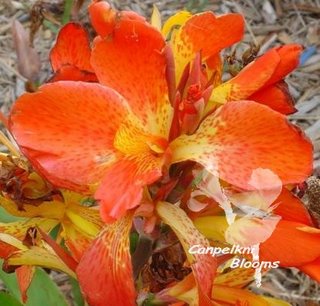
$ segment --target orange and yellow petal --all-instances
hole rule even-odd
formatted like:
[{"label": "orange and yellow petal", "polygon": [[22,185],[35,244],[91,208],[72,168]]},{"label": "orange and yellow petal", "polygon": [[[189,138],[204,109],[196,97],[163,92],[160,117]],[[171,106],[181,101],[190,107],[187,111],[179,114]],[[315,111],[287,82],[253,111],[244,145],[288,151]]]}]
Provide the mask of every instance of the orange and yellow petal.
[{"label": "orange and yellow petal", "polygon": [[253,62],[252,62],[239,72],[235,77],[215,88],[213,90],[212,94],[208,103],[207,109],[211,109],[216,102],[222,104],[228,101],[236,101],[246,99],[254,93],[263,87],[266,83],[271,77],[275,71],[280,61],[280,58],[278,54],[275,50],[271,50],[260,57]]},{"label": "orange and yellow petal", "polygon": [[255,269],[251,268],[243,268],[237,267],[239,268],[232,269],[224,273],[218,274],[215,279],[214,281],[214,285],[230,287],[235,288],[242,288],[246,286],[251,283],[254,279],[255,273]]},{"label": "orange and yellow petal", "polygon": [[70,221],[65,221],[61,224],[63,225],[63,230],[60,237],[64,237],[65,244],[70,252],[73,258],[78,262],[80,261],[85,251],[88,249],[92,242],[95,237],[92,237],[88,235],[86,235],[82,232],[77,229]]},{"label": "orange and yellow petal", "polygon": [[172,112],[172,108],[168,99],[168,89],[166,79],[166,56],[164,51],[165,45],[164,39],[160,32],[146,22],[142,22],[136,19],[116,17],[115,15],[114,27],[110,36],[105,38],[97,37],[94,42],[91,62],[100,83],[114,89],[126,98],[133,112],[152,134],[167,137],[169,132],[169,126],[171,122]]},{"label": "orange and yellow petal", "polygon": [[14,105],[10,115],[10,130],[23,152],[29,159],[34,167],[56,186],[78,190],[83,190],[90,184],[95,183],[104,176],[105,168],[116,161],[115,151],[113,143],[118,128],[128,115],[128,107],[124,99],[112,89],[96,84],[80,82],[64,81],[48,84],[41,87],[38,92],[21,96]]},{"label": "orange and yellow petal", "polygon": [[[184,69],[187,64],[193,60],[196,54],[201,51],[202,58],[205,60],[220,52],[223,49],[230,46],[242,38],[244,30],[244,21],[242,16],[238,14],[229,14],[216,17],[212,12],[206,12],[195,15],[190,18],[181,26],[179,30],[175,32],[171,40],[176,62],[176,80],[179,81]],[[232,32],[230,32],[230,28],[233,28]]]},{"label": "orange and yellow petal", "polygon": [[278,82],[278,83],[266,87],[256,92],[248,98],[249,99],[268,106],[274,110],[287,115],[294,113],[296,110],[294,106],[294,102],[292,97],[289,92],[287,84],[284,82]]},{"label": "orange and yellow petal", "polygon": [[66,208],[64,203],[59,201],[45,201],[38,206],[33,205],[29,204],[23,204],[23,209],[19,209],[18,205],[12,200],[4,197],[0,196],[0,204],[6,211],[12,215],[17,217],[30,218],[38,217],[45,218],[60,220],[63,216],[65,212],[65,208]]},{"label": "orange and yellow petal", "polygon": [[141,201],[143,193],[143,188],[157,180],[161,176],[162,160],[146,154],[145,156],[133,158],[124,158],[112,166],[107,172],[100,186],[96,192],[95,197],[100,203],[100,211],[102,219],[106,222],[111,222],[125,215],[127,211],[137,206]]},{"label": "orange and yellow petal", "polygon": [[180,27],[186,23],[186,21],[192,17],[192,15],[190,12],[186,11],[180,11],[175,14],[169,17],[164,24],[161,31],[165,38],[169,38],[169,36],[173,34],[173,31],[177,30],[177,27]]},{"label": "orange and yellow petal", "polygon": [[43,247],[36,246],[32,246],[30,249],[22,250],[12,253],[6,260],[7,265],[18,266],[24,265],[28,266],[38,266],[63,272],[75,278],[75,272],[69,268],[53,251],[49,246]]},{"label": "orange and yellow petal", "polygon": [[50,59],[52,67],[54,72],[56,72],[64,66],[68,66],[75,67],[81,70],[89,72],[93,72],[90,62],[91,51],[90,47],[90,43],[88,35],[86,31],[80,24],[74,23],[69,23],[60,30],[55,46],[52,49],[50,53]]},{"label": "orange and yellow petal", "polygon": [[[186,214],[182,209],[172,204],[165,202],[158,202],[156,209],[159,215],[164,222],[169,225],[178,237],[183,247],[192,269],[196,285],[198,290],[197,295],[198,295],[197,300],[199,301],[199,305],[210,305],[210,299],[213,281],[216,273],[217,263],[216,259],[209,254],[191,254],[189,251],[190,247],[196,245],[200,245],[204,247],[210,246],[209,242],[205,237],[200,234]],[[174,291],[171,292],[173,295]]]},{"label": "orange and yellow petal", "polygon": [[170,145],[173,163],[188,160],[193,160],[203,165],[209,172],[234,185],[246,189],[252,189],[250,182],[253,173],[258,169],[268,169],[280,178],[283,184],[303,182],[311,172],[312,166],[312,144],[302,133],[299,129],[288,122],[285,116],[263,105],[250,101],[239,101],[228,103],[220,108],[213,114],[208,116],[193,135],[183,135],[174,140]]},{"label": "orange and yellow petal", "polygon": [[263,297],[253,293],[248,290],[236,288],[228,287],[217,285],[213,287],[212,293],[213,299],[218,302],[227,303],[226,305],[235,305],[258,306],[268,306],[275,305],[288,306],[291,304],[277,300],[275,304],[270,304],[270,302]]},{"label": "orange and yellow petal", "polygon": [[87,250],[83,256],[77,268],[77,274],[81,288],[89,304],[93,306],[104,306],[107,300],[109,305],[130,306],[135,305],[136,294],[133,279],[132,267],[129,248],[129,234],[131,227],[132,219],[132,215],[127,215],[111,225],[105,227],[102,231],[99,236]]}]

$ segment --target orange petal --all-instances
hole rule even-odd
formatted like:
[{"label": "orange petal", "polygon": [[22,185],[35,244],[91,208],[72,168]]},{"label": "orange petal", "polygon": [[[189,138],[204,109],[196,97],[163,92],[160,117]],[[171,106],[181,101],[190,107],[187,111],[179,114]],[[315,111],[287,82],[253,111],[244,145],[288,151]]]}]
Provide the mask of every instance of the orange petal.
[{"label": "orange petal", "polygon": [[132,216],[128,215],[109,226],[106,226],[99,236],[87,250],[83,256],[77,268],[77,274],[81,288],[89,304],[93,306],[102,306],[106,305],[106,301],[111,305],[128,306],[135,305],[135,298],[136,296],[132,273],[132,268],[129,249],[129,234],[132,222]]},{"label": "orange petal", "polygon": [[111,222],[125,215],[128,210],[137,206],[142,199],[143,187],[153,182],[161,176],[161,169],[162,165],[161,160],[150,155],[146,155],[141,158],[136,160],[123,159],[113,165],[108,171],[94,197],[100,202],[100,211],[102,219],[106,222]]},{"label": "orange petal", "polygon": [[50,60],[54,73],[64,66],[73,66],[81,70],[89,72],[93,72],[90,62],[91,51],[90,47],[90,43],[88,35],[86,31],[80,24],[74,23],[68,23],[59,32],[55,46],[52,49],[50,53]]},{"label": "orange petal", "polygon": [[308,232],[301,229],[306,226],[300,223],[282,220],[281,220],[269,239],[260,245],[260,261],[280,261],[280,266],[300,266],[313,261],[320,256],[320,245],[319,241],[320,237],[320,232]]},{"label": "orange petal", "polygon": [[26,303],[27,299],[27,291],[31,283],[35,271],[35,267],[33,266],[21,266],[16,269],[15,272],[17,276],[18,285],[21,293],[21,299],[23,303]]},{"label": "orange petal", "polygon": [[300,271],[301,271],[308,275],[315,280],[320,283],[320,257],[315,260],[302,266],[300,266],[298,267]]},{"label": "orange petal", "polygon": [[172,158],[174,163],[192,159],[203,165],[209,172],[234,185],[246,189],[252,189],[250,179],[254,171],[260,168],[270,170],[280,178],[283,184],[303,182],[312,171],[312,145],[297,127],[289,124],[285,116],[263,105],[249,101],[236,101],[222,106],[213,114],[209,116],[204,120],[194,135],[183,135],[174,140],[170,145],[173,154]]},{"label": "orange petal", "polygon": [[186,65],[194,59],[196,53],[200,51],[203,59],[205,60],[221,51],[221,50],[230,46],[242,38],[244,30],[244,22],[243,17],[239,14],[229,14],[216,17],[212,12],[206,12],[192,16],[176,33],[175,31],[172,41],[176,62],[176,79],[178,82]]},{"label": "orange petal", "polygon": [[308,211],[302,201],[291,193],[287,188],[283,188],[281,193],[277,199],[274,203],[276,207],[273,211],[274,214],[281,216],[284,220],[296,222],[306,224],[304,225],[313,226],[312,221]]},{"label": "orange petal", "polygon": [[287,115],[296,112],[293,99],[289,92],[287,84],[284,82],[280,82],[276,84],[268,86],[256,92],[248,98],[249,99],[268,106],[274,110]]},{"label": "orange petal", "polygon": [[210,245],[207,239],[200,234],[184,211],[178,207],[172,204],[164,202],[159,202],[156,208],[159,215],[164,222],[169,225],[178,237],[183,247],[192,269],[198,289],[198,297],[199,305],[210,305],[210,299],[213,281],[216,271],[216,266],[217,264],[216,259],[209,254],[193,254],[188,251],[193,245],[200,245],[204,247],[209,247]]},{"label": "orange petal", "polygon": [[132,20],[139,21],[146,24],[145,18],[132,11],[124,11],[118,12],[112,9],[109,3],[105,2],[106,1],[93,0],[91,5],[89,7],[89,12],[92,24],[94,28],[99,35],[103,37],[113,34],[113,33],[120,22],[124,20]]},{"label": "orange petal", "polygon": [[109,86],[119,92],[122,96],[126,98],[134,114],[140,119],[144,126],[155,135],[168,136],[172,113],[171,106],[168,99],[168,90],[166,80],[166,58],[164,50],[165,44],[163,36],[154,28],[145,22],[124,18],[120,18],[114,28],[111,36],[105,40],[100,37],[95,38],[92,54],[92,63],[100,83]]},{"label": "orange petal", "polygon": [[67,81],[48,84],[41,87],[38,92],[21,96],[14,105],[10,117],[10,129],[22,151],[30,160],[35,168],[56,186],[78,190],[82,190],[87,185],[98,182],[104,175],[106,167],[113,163],[116,159],[113,144],[114,138],[119,126],[128,114],[126,102],[112,89],[96,84]]},{"label": "orange petal", "polygon": [[271,50],[275,50],[278,54],[280,58],[280,61],[277,67],[272,76],[264,86],[268,86],[274,84],[283,79],[287,75],[295,69],[299,64],[300,55],[302,50],[302,46],[298,44],[290,44],[278,47],[271,49]]},{"label": "orange petal", "polygon": [[55,82],[65,80],[79,81],[92,82],[96,82],[98,81],[96,75],[93,73],[88,72],[83,70],[81,70],[74,66],[66,65],[68,66],[63,66],[57,70],[52,78],[50,78],[48,82]]},{"label": "orange petal", "polygon": [[207,108],[211,108],[215,103],[224,103],[228,101],[236,101],[248,98],[250,96],[264,86],[271,77],[280,61],[278,53],[274,50],[270,50],[270,51],[260,57],[240,71],[238,75],[228,81],[213,89]]},{"label": "orange petal", "polygon": [[215,285],[231,287],[236,288],[241,288],[246,286],[254,280],[255,270],[256,269],[250,268],[241,268],[239,267],[218,275],[217,276],[214,281]]},{"label": "orange petal", "polygon": [[78,230],[69,222],[65,221],[64,223],[63,221],[63,230],[62,236],[64,237],[65,243],[73,258],[78,262],[80,261],[84,253],[89,247],[91,244],[93,240],[92,238],[85,235]]}]

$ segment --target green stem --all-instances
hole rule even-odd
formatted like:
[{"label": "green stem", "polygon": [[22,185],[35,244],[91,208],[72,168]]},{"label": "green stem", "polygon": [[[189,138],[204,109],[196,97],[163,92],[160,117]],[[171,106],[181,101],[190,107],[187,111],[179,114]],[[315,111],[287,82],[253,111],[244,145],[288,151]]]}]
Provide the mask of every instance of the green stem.
[{"label": "green stem", "polygon": [[65,0],[63,16],[62,17],[62,21],[63,25],[69,22],[70,21],[70,17],[72,8],[73,0]]}]

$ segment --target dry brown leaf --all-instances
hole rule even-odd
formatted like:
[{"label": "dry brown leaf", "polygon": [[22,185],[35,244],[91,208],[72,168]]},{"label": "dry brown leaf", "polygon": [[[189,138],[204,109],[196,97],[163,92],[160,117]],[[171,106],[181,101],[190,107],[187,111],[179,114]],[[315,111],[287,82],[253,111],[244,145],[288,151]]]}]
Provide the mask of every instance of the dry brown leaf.
[{"label": "dry brown leaf", "polygon": [[16,20],[14,20],[12,25],[13,41],[15,49],[17,54],[18,70],[21,74],[29,80],[35,82],[38,78],[41,66],[39,55],[37,54],[36,50],[31,47],[29,43],[29,39],[28,35],[26,31],[20,22]]}]

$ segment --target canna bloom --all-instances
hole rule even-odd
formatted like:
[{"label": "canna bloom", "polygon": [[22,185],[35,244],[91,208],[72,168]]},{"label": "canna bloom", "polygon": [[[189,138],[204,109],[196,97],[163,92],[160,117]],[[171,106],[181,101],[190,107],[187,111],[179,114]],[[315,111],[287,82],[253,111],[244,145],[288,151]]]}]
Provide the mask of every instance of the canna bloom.
[{"label": "canna bloom", "polygon": [[[222,181],[240,190],[249,191],[256,188],[251,184],[253,173],[258,169],[268,169],[278,177],[282,185],[301,183],[309,175],[312,167],[312,145],[299,129],[289,123],[280,108],[276,108],[266,102],[274,93],[273,89],[296,65],[300,47],[294,47],[288,58],[284,55],[291,47],[273,50],[262,56],[229,81],[222,83],[222,63],[220,51],[239,41],[243,34],[243,19],[239,14],[233,14],[217,17],[211,12],[193,15],[183,12],[170,18],[161,29],[159,19],[153,15],[153,26],[134,12],[116,12],[105,2],[93,1],[89,8],[92,24],[97,33],[91,48],[84,29],[73,23],[62,28],[50,59],[55,74],[48,84],[41,86],[37,92],[22,95],[14,105],[9,118],[9,128],[24,155],[28,158],[33,167],[54,186],[87,195],[93,195],[99,204],[102,220],[106,223],[92,243],[81,254],[76,270],[81,287],[90,305],[96,306],[105,305],[106,300],[112,305],[135,305],[137,297],[129,248],[129,236],[135,216],[147,216],[141,212],[146,202],[152,207],[149,218],[153,220],[153,228],[162,222],[170,226],[186,254],[186,263],[191,273],[179,283],[173,282],[168,294],[191,305],[211,305],[217,295],[226,302],[237,302],[223,299],[227,289],[214,284],[219,262],[210,256],[188,254],[189,247],[194,244],[209,246],[209,240],[199,232],[184,210],[173,203],[181,204],[183,197],[176,186],[188,185],[187,174],[195,164]],[[67,221],[78,221],[79,212],[71,216],[66,209]],[[281,104],[291,105],[281,89]],[[264,98],[254,101],[253,96],[259,94]],[[189,295],[180,296],[186,289],[190,290]]]},{"label": "canna bloom", "polygon": [[[298,183],[304,180],[311,171],[311,144],[296,127],[289,124],[284,116],[263,105],[250,101],[240,101],[227,103],[200,120],[200,125],[192,135],[181,134],[179,127],[179,108],[174,101],[170,102],[168,81],[169,77],[168,47],[162,34],[139,16],[131,12],[116,13],[104,2],[96,2],[89,7],[92,23],[98,34],[94,41],[90,59],[90,64],[100,84],[68,81],[56,82],[42,86],[36,93],[22,95],[15,104],[10,115],[10,129],[21,149],[37,170],[56,186],[82,192],[94,193],[95,198],[99,201],[103,220],[109,222],[118,219],[140,203],[144,187],[153,183],[165,175],[170,165],[189,160],[199,163],[216,176],[240,188],[250,189],[249,182],[253,169],[263,168],[269,169],[279,176],[283,184]],[[233,14],[216,18],[212,13],[204,13],[188,18],[177,32],[172,33],[175,39],[171,41],[174,61],[179,72],[195,59],[197,52],[201,52],[201,59],[204,63],[217,56],[220,50],[239,40],[242,36],[243,24],[241,15]],[[236,30],[224,38],[223,33],[231,24],[237,25]],[[212,40],[204,40],[203,27],[212,35]],[[198,83],[189,78],[189,87]],[[182,74],[178,72],[174,78],[179,81]],[[290,147],[284,147],[282,143],[290,143]],[[218,25],[219,32],[212,30]],[[187,93],[179,92],[180,97]]]}]

